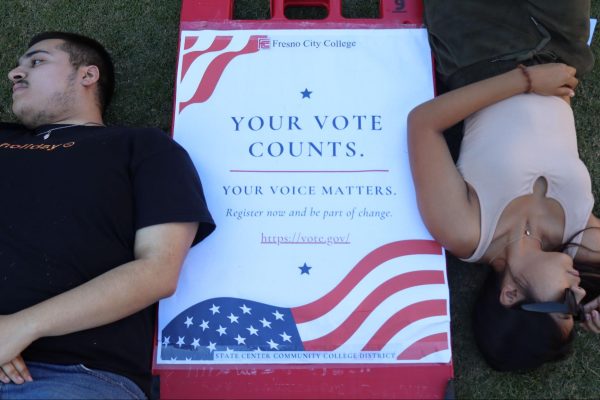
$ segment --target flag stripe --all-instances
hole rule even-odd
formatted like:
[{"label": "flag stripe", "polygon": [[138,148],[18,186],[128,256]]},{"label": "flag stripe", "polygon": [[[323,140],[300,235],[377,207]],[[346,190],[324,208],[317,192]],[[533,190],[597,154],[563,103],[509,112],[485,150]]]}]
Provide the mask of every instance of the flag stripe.
[{"label": "flag stripe", "polygon": [[191,99],[180,103],[180,113],[189,105],[196,103],[201,103],[209,99],[213,92],[222,74],[229,63],[236,57],[242,55],[254,53],[259,51],[258,43],[258,39],[263,36],[254,35],[249,38],[248,42],[244,48],[238,51],[232,52],[227,52],[219,55],[210,63],[204,73],[195,93]]},{"label": "flag stripe", "polygon": [[[184,54],[182,60],[182,70],[180,82],[183,80],[188,70],[191,65],[197,58],[206,53],[212,52],[223,51],[231,42],[234,36],[216,36],[209,48],[201,51],[194,51]],[[190,38],[186,38],[186,46],[188,45],[187,40]],[[194,39],[198,39],[197,37]]]},{"label": "flag stripe", "polygon": [[185,38],[184,46],[184,50],[188,50],[189,49],[195,45],[199,38],[198,36],[189,36]]},{"label": "flag stripe", "polygon": [[381,264],[394,258],[410,255],[434,254],[438,255],[442,254],[441,246],[437,242],[426,240],[409,240],[394,242],[381,246],[365,256],[335,288],[319,299],[313,302],[303,306],[292,308],[292,313],[296,322],[301,323],[307,322],[318,318],[329,312],[369,273]]},{"label": "flag stripe", "polygon": [[421,339],[404,350],[397,358],[399,360],[419,360],[433,353],[448,349],[448,336],[446,332],[442,333],[434,334]]},{"label": "flag stripe", "polygon": [[365,351],[380,351],[397,333],[410,324],[418,320],[435,316],[443,316],[447,315],[447,309],[446,300],[437,299],[439,300],[429,300],[411,304],[396,313],[389,319],[382,326],[372,337],[362,350]]},{"label": "flag stripe", "polygon": [[[305,348],[311,350],[333,350],[339,347],[351,337],[372,312],[376,308],[384,301],[392,295],[404,289],[420,285],[439,284],[444,284],[444,275],[442,271],[413,271],[395,277],[383,283],[367,296],[349,316],[344,322],[340,324],[337,328],[326,335],[314,340],[304,341]],[[323,344],[327,344],[328,348],[322,348]],[[318,347],[312,348],[313,345]]]}]

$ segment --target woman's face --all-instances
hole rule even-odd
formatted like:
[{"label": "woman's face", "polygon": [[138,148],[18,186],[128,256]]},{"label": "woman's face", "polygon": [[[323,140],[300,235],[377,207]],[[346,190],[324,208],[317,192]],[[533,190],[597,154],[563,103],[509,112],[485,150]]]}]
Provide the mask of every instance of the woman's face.
[{"label": "woman's face", "polygon": [[[585,290],[579,286],[581,279],[578,271],[574,269],[571,257],[563,253],[539,251],[527,256],[527,262],[519,263],[515,268],[509,267],[507,275],[503,285],[503,292],[505,287],[512,288],[514,297],[512,301],[500,298],[503,305],[511,306],[505,302],[516,303],[530,298],[536,302],[560,301],[564,300],[565,289],[570,288],[575,294],[576,299],[579,304],[585,295]],[[567,332],[571,330],[573,325],[573,316],[562,314],[552,314],[552,316]]]},{"label": "woman's face", "polygon": [[515,277],[519,286],[523,286],[523,289],[528,291],[535,301],[541,302],[548,301],[562,301],[562,297],[566,288],[578,287],[581,280],[578,271],[574,269],[571,257],[563,253],[555,252],[542,252],[535,252],[535,256],[530,262],[529,267],[522,268]]}]

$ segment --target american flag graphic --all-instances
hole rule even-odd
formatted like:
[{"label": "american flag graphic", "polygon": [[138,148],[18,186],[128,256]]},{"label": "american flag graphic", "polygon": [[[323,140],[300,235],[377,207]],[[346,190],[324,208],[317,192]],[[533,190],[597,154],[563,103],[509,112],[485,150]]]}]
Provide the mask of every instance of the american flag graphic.
[{"label": "american flag graphic", "polygon": [[183,54],[181,62],[181,66],[180,83],[184,79],[193,63],[202,57],[211,57],[210,61],[203,72],[193,76],[201,76],[194,95],[188,100],[179,103],[179,112],[182,112],[187,106],[207,101],[212,95],[223,73],[229,64],[237,57],[258,52],[261,49],[268,49],[270,43],[267,37],[260,35],[252,35],[245,44],[243,48],[232,51],[224,51],[232,42],[234,36],[216,36],[208,48],[201,50],[191,50],[198,40],[197,36],[186,37],[183,46]]},{"label": "american flag graphic", "polygon": [[[412,255],[442,255],[442,249],[437,243],[427,240],[407,240],[387,244],[376,249],[359,261],[339,283],[325,294],[311,303],[294,307],[280,307],[247,299],[224,297],[207,299],[184,310],[167,324],[159,336],[160,358],[165,361],[217,362],[232,358],[253,363],[272,354],[286,355],[298,362],[314,362],[311,358],[324,352],[350,354],[355,361],[386,362],[416,361],[440,351],[448,350],[448,310],[445,274],[443,269],[423,269],[405,270],[357,294],[355,289],[364,285],[370,275],[388,261]],[[433,323],[425,333],[414,332],[419,322],[437,319],[439,323]],[[396,296],[404,296],[404,300],[391,308],[389,302]],[[392,343],[398,340],[409,341],[396,346]],[[328,362],[336,362],[335,358],[328,357]],[[354,305],[341,307],[345,302]]]}]

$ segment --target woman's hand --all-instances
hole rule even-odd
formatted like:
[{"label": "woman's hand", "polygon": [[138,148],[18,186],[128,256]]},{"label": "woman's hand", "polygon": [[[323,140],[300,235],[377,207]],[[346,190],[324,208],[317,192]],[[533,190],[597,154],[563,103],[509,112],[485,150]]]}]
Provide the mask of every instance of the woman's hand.
[{"label": "woman's hand", "polygon": [[[531,80],[531,91],[541,95],[558,96],[564,96],[573,97],[575,93],[574,90],[578,83],[578,79],[575,77],[576,71],[574,67],[559,63],[552,63],[548,64],[543,64],[526,67],[522,74],[528,74]],[[527,81],[527,77],[524,75],[524,81]]]},{"label": "woman's hand", "polygon": [[581,325],[585,330],[596,333],[600,333],[600,296],[590,302],[584,305],[585,315]]}]

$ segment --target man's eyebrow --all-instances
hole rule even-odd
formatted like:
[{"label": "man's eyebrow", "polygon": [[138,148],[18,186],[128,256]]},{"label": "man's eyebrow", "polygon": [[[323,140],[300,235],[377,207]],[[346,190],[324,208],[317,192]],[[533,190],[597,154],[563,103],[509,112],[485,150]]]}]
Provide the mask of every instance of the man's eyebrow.
[{"label": "man's eyebrow", "polygon": [[51,53],[45,50],[39,49],[37,50],[33,50],[25,54],[23,57],[28,58],[38,53],[42,53],[49,54]]}]

